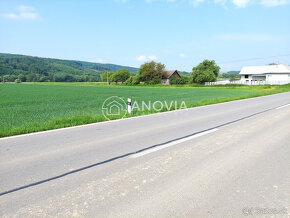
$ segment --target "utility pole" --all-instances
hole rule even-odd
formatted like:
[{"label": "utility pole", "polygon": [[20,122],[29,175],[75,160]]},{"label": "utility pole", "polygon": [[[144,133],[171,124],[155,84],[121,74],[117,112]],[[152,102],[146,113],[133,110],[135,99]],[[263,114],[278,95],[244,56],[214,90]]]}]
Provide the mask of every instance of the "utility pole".
[{"label": "utility pole", "polygon": [[108,70],[107,73],[107,85],[109,85],[108,74]]}]

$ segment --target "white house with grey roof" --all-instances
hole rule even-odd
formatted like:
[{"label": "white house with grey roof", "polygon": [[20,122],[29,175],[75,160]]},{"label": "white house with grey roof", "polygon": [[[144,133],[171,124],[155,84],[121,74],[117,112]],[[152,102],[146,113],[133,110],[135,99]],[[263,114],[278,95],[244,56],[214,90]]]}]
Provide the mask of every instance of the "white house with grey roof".
[{"label": "white house with grey roof", "polygon": [[281,64],[274,64],[276,65],[258,66],[247,66],[243,67],[239,74],[241,77],[241,82],[250,83],[254,82],[265,81],[266,84],[285,84],[290,83],[290,67],[289,65]]}]

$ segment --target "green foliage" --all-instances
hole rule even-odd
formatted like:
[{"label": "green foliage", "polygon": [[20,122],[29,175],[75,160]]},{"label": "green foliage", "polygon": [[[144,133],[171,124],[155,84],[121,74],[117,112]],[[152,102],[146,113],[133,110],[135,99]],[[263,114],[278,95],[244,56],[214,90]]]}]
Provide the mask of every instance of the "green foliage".
[{"label": "green foliage", "polygon": [[136,76],[131,76],[125,81],[125,85],[136,85],[140,84],[140,80],[138,75],[134,75]]},{"label": "green foliage", "polygon": [[176,85],[181,85],[189,83],[189,77],[186,77],[182,76],[181,78],[175,77],[177,76],[172,76],[170,79],[170,84],[173,85],[178,84]]},{"label": "green foliage", "polygon": [[115,82],[117,84],[118,83],[116,75],[116,73],[113,73],[110,77],[110,82]]},{"label": "green foliage", "polygon": [[148,83],[153,85],[154,84],[160,84],[161,82],[161,78],[154,78]]},{"label": "green foliage", "polygon": [[133,76],[130,76],[125,82],[124,84],[128,86],[132,85],[133,80]]},{"label": "green foliage", "polygon": [[219,78],[232,79],[239,78],[239,72],[241,71],[231,71],[227,72],[219,73],[219,77],[218,75]]},{"label": "green foliage", "polygon": [[128,71],[125,67],[124,69],[119,70],[115,73],[113,75],[114,82],[121,82],[123,84],[130,76],[130,74],[129,69]]},{"label": "green foliage", "polygon": [[197,83],[211,82],[216,81],[217,77],[219,73],[220,67],[216,65],[215,61],[214,60],[210,61],[209,60],[205,60],[196,67],[193,67],[191,77],[192,75],[192,82]]},{"label": "green foliage", "polygon": [[133,78],[132,83],[132,85],[136,85],[140,84],[140,79],[139,75],[135,75]]},{"label": "green foliage", "polygon": [[114,72],[105,72],[101,74],[101,81],[104,82],[109,82],[110,85],[111,79],[112,75],[113,77]]},{"label": "green foliage", "polygon": [[20,74],[19,76],[18,74],[18,79],[22,82],[26,82],[26,76],[22,74]]},{"label": "green foliage", "polygon": [[178,71],[179,75],[182,76],[189,77],[190,76],[190,72],[182,71]]},{"label": "green foliage", "polygon": [[16,78],[15,83],[21,83],[21,80],[17,79]]},{"label": "green foliage", "polygon": [[2,82],[4,83],[9,81],[9,77],[8,79],[9,75],[5,75],[3,76],[2,77]]},{"label": "green foliage", "polygon": [[100,77],[102,82],[107,82],[108,76],[108,72],[105,72],[101,74]]},{"label": "green foliage", "polygon": [[[45,82],[49,81],[54,82],[94,82],[101,81],[101,73],[105,71],[117,71],[123,69],[124,67],[119,65],[107,64],[102,64],[79,61],[64,60],[44,58],[35,57],[20,55],[4,54],[0,53],[0,76],[8,75],[6,82],[14,82],[17,78],[24,82]],[[128,70],[133,73],[137,73],[138,68],[127,67]]]},{"label": "green foliage", "polygon": [[192,72],[192,80],[194,83],[198,83],[201,84],[205,82],[211,82],[216,81],[216,77],[214,73],[210,70],[206,69],[208,70],[199,71],[195,70]]},{"label": "green foliage", "polygon": [[152,79],[162,79],[163,74],[165,70],[165,65],[161,63],[157,63],[154,61],[150,61],[152,62],[147,62],[140,66],[139,70],[139,74],[138,74],[141,81],[146,82],[149,84]]}]

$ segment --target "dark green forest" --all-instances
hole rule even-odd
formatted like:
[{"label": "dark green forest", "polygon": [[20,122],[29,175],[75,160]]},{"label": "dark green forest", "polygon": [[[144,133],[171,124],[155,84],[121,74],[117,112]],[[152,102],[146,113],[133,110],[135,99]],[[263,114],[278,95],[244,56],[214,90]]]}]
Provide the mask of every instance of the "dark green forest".
[{"label": "dark green forest", "polygon": [[101,81],[101,74],[106,71],[115,72],[119,70],[124,68],[128,69],[131,73],[135,74],[138,72],[138,68],[117,65],[111,64],[106,64],[69,60],[65,60],[46,58],[35,57],[31,56],[10,54],[0,53],[0,81],[4,80],[8,82],[12,82],[16,81],[23,82],[96,82]]}]

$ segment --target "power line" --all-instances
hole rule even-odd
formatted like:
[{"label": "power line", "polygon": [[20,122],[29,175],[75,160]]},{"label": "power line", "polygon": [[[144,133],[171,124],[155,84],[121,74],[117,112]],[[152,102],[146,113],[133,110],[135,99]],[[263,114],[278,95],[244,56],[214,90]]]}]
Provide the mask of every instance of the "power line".
[{"label": "power line", "polygon": [[287,54],[283,55],[272,56],[266,57],[262,57],[247,59],[235,60],[229,61],[219,62],[218,64],[233,63],[239,62],[243,62],[255,60],[260,60],[272,58],[283,57],[290,56],[290,54]]},{"label": "power line", "polygon": [[[290,56],[290,54],[286,54],[282,55],[271,56],[265,57],[259,57],[247,59],[234,60],[228,61],[217,62],[217,64],[227,64],[231,63],[244,62],[258,60],[268,59],[270,58],[285,57]],[[194,65],[185,65],[181,66],[181,65],[179,66],[174,66],[174,68],[192,67]]]}]

